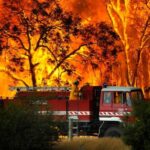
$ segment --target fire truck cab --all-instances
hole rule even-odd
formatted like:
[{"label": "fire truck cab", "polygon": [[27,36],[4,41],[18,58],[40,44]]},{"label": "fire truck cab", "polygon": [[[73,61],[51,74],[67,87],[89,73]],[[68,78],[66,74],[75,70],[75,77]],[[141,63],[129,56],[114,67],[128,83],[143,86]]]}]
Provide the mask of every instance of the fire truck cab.
[{"label": "fire truck cab", "polygon": [[132,109],[132,105],[135,100],[143,100],[143,96],[142,91],[140,88],[132,87],[126,87],[112,86],[108,86],[104,88],[102,88],[101,93],[99,111],[99,119],[100,123],[99,130],[99,135],[108,136],[119,136],[123,133],[122,132],[120,128],[120,124],[124,123],[123,122],[122,118],[126,115],[128,115],[131,113]]}]

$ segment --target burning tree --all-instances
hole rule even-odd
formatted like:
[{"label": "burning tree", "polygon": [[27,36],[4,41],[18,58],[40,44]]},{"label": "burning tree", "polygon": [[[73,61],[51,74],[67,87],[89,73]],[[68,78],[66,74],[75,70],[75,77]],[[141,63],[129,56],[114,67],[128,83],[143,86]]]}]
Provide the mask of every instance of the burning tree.
[{"label": "burning tree", "polygon": [[[14,76],[16,72],[22,76],[21,72],[24,74],[31,76],[32,85],[37,87],[37,80],[43,80],[43,76],[35,75],[37,74],[44,75],[39,72],[45,72],[46,77],[50,77],[53,73],[60,65],[62,61],[62,57],[67,54],[65,53],[70,50],[66,43],[71,43],[70,35],[76,34],[72,32],[77,26],[80,20],[73,19],[71,14],[64,13],[58,3],[54,0],[49,0],[42,2],[35,0],[26,3],[25,1],[16,0],[14,1],[8,1],[3,3],[3,8],[7,14],[2,14],[4,15],[3,19],[3,23],[1,25],[1,37],[4,42],[0,44],[6,44],[2,46],[6,49],[4,52],[9,60],[7,66],[7,70],[3,70],[7,73],[12,77],[17,80],[23,81],[26,86],[28,85],[25,81],[18,78]],[[54,64],[57,66],[52,69],[48,68],[49,64]],[[76,51],[80,49],[78,47]],[[27,6],[30,5],[30,7]]]},{"label": "burning tree", "polygon": [[[114,72],[113,71],[113,67],[119,66],[118,65],[119,62],[118,62],[117,58],[120,52],[122,52],[122,45],[119,37],[110,25],[104,22],[100,22],[93,26],[89,24],[90,25],[86,26],[82,32],[84,40],[92,42],[92,41],[98,43],[95,45],[88,45],[89,51],[87,51],[82,55],[80,55],[82,63],[86,64],[85,67],[90,66],[91,66],[91,71],[92,69],[95,74],[94,73],[94,78],[95,80],[97,76],[97,78],[96,82],[100,84],[106,82],[109,84],[113,84],[113,79],[112,75]],[[119,79],[114,79],[115,81]],[[118,73],[116,72],[115,72],[116,75]]]},{"label": "burning tree", "polygon": [[[118,34],[124,46],[126,70],[125,68],[126,78],[126,80],[128,85],[137,85],[141,86],[144,84],[146,87],[148,83],[149,85],[149,77],[150,75],[148,69],[149,71],[149,54],[149,50],[150,44],[149,46],[150,38],[150,25],[149,4],[150,4],[149,0],[143,0],[138,2],[136,1],[124,0],[126,1],[116,0],[118,1],[112,0],[110,0],[107,9],[108,7],[108,12],[109,14],[115,30]],[[146,82],[142,84],[143,80],[143,76]]]},{"label": "burning tree", "polygon": [[[115,40],[119,41],[117,34],[107,25],[102,23],[96,26],[85,26],[81,18],[73,16],[71,12],[65,12],[61,7],[57,0],[43,0],[45,1],[35,0],[28,1],[16,0],[12,1],[8,0],[3,3],[3,9],[5,13],[2,12],[0,27],[0,34],[1,32],[0,41],[0,49],[1,47],[3,58],[5,55],[6,65],[6,69],[2,69],[0,70],[6,73],[16,81],[20,81],[26,86],[32,85],[33,86],[50,84],[53,76],[57,74],[59,76],[59,80],[64,72],[70,75],[77,73],[75,65],[70,61],[77,57],[85,61],[90,62],[91,66],[97,68],[100,66],[97,63],[101,62],[109,58],[108,53],[113,54],[111,55],[116,57],[118,50],[118,44],[115,45]],[[61,82],[58,80],[58,84]],[[86,52],[86,58],[84,54],[85,54]]]}]

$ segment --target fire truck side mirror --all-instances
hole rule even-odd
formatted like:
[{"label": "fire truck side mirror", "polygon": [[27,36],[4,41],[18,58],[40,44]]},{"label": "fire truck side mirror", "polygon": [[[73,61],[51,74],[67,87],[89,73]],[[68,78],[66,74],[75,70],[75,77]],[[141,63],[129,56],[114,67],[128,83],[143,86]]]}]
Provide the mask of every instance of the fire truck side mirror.
[{"label": "fire truck side mirror", "polygon": [[81,100],[83,95],[81,91],[79,93],[79,99]]}]

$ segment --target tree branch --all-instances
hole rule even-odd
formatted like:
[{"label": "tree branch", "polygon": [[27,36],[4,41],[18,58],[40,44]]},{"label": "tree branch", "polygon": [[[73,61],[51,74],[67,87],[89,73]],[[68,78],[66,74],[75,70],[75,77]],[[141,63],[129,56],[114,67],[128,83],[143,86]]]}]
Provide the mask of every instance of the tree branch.
[{"label": "tree branch", "polygon": [[33,65],[33,69],[34,68],[40,64],[41,63],[36,63]]},{"label": "tree branch", "polygon": [[23,10],[21,10],[20,15],[23,25],[25,25],[26,29],[26,33],[28,41],[29,46],[28,48],[29,52],[31,49],[31,41],[30,37],[29,24],[27,18],[26,18],[24,13]]},{"label": "tree branch", "polygon": [[[64,61],[73,55],[75,55],[81,48],[82,47],[89,45],[89,44],[83,44],[81,45],[76,49],[71,52],[67,55],[61,60],[60,60],[51,72],[46,78],[47,78],[47,79],[51,77],[56,70],[58,68],[59,68]],[[91,44],[93,43],[89,43]]]},{"label": "tree branch", "polygon": [[39,45],[38,48],[45,48],[50,52],[53,57],[54,57],[55,61],[57,61],[57,58],[53,52],[48,46],[44,45]]},{"label": "tree branch", "polygon": [[1,72],[5,73],[14,80],[17,81],[21,82],[27,87],[29,87],[29,85],[24,81],[23,80],[16,77],[11,73],[9,71],[5,70],[0,70],[0,72]]},{"label": "tree branch", "polygon": [[133,74],[132,85],[134,85],[136,80],[137,75],[139,66],[141,59],[141,55],[144,48],[148,40],[150,39],[148,35],[146,38],[145,38],[148,27],[149,26],[150,16],[149,16],[144,26],[144,27],[140,40],[140,45],[138,50],[137,48],[137,60],[135,64],[135,70]]},{"label": "tree branch", "polygon": [[[59,27],[59,25],[52,25],[54,26],[49,26],[45,29],[46,30],[41,33],[36,45],[35,50],[37,50],[40,45],[40,43],[42,39],[44,36],[45,35],[47,34],[48,36],[47,32],[49,32],[51,30],[55,29]],[[47,36],[46,35],[46,37],[47,37]]]},{"label": "tree branch", "polygon": [[7,36],[13,39],[17,39],[20,43],[23,49],[28,52],[28,50],[23,43],[23,41],[21,40],[22,39],[17,36],[13,35],[9,33],[6,33]]},{"label": "tree branch", "polygon": [[147,36],[146,40],[144,40],[145,35],[146,37],[146,32],[148,28],[150,20],[150,16],[149,16],[146,22],[141,36],[140,41],[140,48],[143,48],[144,47],[146,42],[144,41],[147,41],[147,38],[149,38],[149,36]]}]

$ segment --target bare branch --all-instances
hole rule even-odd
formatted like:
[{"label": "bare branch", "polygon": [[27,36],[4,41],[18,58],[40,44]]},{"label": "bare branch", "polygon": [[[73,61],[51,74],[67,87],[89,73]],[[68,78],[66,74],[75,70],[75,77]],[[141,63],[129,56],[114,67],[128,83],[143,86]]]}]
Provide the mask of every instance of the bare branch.
[{"label": "bare branch", "polygon": [[20,37],[7,33],[6,33],[9,37],[13,39],[17,39],[20,43],[23,49],[27,51],[28,51],[28,50],[23,43],[23,42]]},{"label": "bare branch", "polygon": [[40,34],[40,36],[36,44],[35,50],[37,50],[39,47],[41,41],[44,35],[44,33]]},{"label": "bare branch", "polygon": [[36,63],[33,65],[33,69],[34,68],[40,64],[41,63]]},{"label": "bare branch", "polygon": [[51,53],[55,60],[56,62],[57,60],[57,58],[53,52],[48,46],[44,45],[39,45],[38,48],[45,48]]},{"label": "bare branch", "polygon": [[29,86],[25,81],[14,76],[10,71],[4,70],[0,70],[0,72],[6,73],[9,77],[16,81],[21,82],[27,87],[29,87]]},{"label": "bare branch", "polygon": [[20,14],[20,16],[24,25],[26,26],[26,34],[28,39],[28,43],[29,45],[28,50],[32,49],[31,48],[31,42],[29,28],[29,24],[27,18],[24,13],[23,10],[22,10]]},{"label": "bare branch", "polygon": [[47,27],[48,28],[44,29],[46,30],[41,33],[39,38],[36,44],[35,50],[37,50],[40,45],[40,43],[43,37],[46,36],[47,38],[48,34],[47,33],[54,29],[59,29],[60,25],[61,24],[55,24],[55,25]]},{"label": "bare branch", "polygon": [[[90,45],[86,43],[87,44],[82,44],[76,49],[71,52],[67,55],[61,60],[60,60],[51,72],[46,78],[47,78],[47,79],[51,77],[56,70],[56,69],[60,67],[62,63],[63,63],[69,58],[73,55],[75,55],[81,48],[82,47]],[[89,44],[93,44],[95,43],[91,43]]]},{"label": "bare branch", "polygon": [[150,16],[149,16],[144,26],[144,28],[142,32],[142,34],[140,40],[140,45],[138,49],[137,50],[137,60],[135,64],[135,68],[136,68],[133,74],[132,86],[133,85],[134,85],[137,75],[139,66],[141,59],[141,55],[143,50],[150,38],[149,36],[146,36],[146,35],[148,28],[150,20]]},{"label": "bare branch", "polygon": [[143,48],[145,46],[146,42],[150,37],[148,35],[146,39],[145,40],[147,30],[149,26],[150,18],[150,16],[149,16],[146,22],[141,36],[140,43],[140,47]]}]

